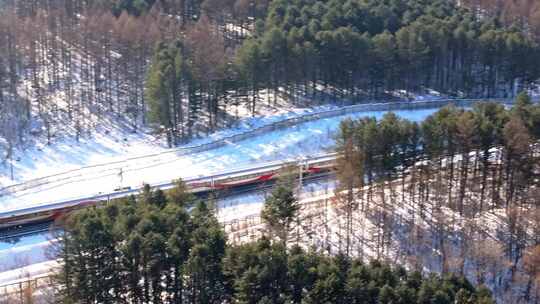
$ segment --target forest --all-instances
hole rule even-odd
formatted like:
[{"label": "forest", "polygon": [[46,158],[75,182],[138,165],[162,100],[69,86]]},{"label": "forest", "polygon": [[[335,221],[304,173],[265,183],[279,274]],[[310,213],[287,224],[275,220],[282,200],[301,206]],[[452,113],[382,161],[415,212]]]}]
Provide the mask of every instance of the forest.
[{"label": "forest", "polygon": [[[483,304],[494,303],[489,290],[484,287],[476,288],[459,275],[435,275],[423,276],[419,271],[411,271],[374,260],[368,263],[345,255],[330,256],[296,246],[287,248],[282,239],[269,237],[247,244],[232,246],[227,243],[227,238],[213,214],[212,204],[194,201],[192,196],[185,192],[185,187],[180,181],[175,189],[167,193],[147,187],[139,196],[121,200],[102,208],[93,208],[81,211],[67,221],[66,230],[63,234],[59,254],[63,261],[62,270],[55,279],[58,288],[55,298],[62,303],[249,303],[257,304],[302,303],[389,303]],[[283,198],[291,197],[291,188],[284,185],[275,190],[269,200],[272,207],[266,209],[268,223],[286,219],[289,215],[269,210],[284,210]]]},{"label": "forest", "polygon": [[[474,282],[489,284],[503,302],[535,303],[539,300],[540,276],[538,269],[538,254],[540,250],[540,158],[538,142],[540,135],[540,106],[531,103],[527,94],[519,94],[511,110],[497,103],[479,103],[468,111],[451,106],[443,108],[419,124],[398,117],[390,112],[380,120],[369,118],[342,121],[338,135],[338,149],[343,157],[338,162],[337,176],[339,183],[336,206],[343,212],[343,252],[362,256],[366,241],[374,244],[376,258],[389,258],[401,247],[405,259],[417,269],[424,267],[427,259],[419,256],[433,255],[436,260],[431,267],[445,273],[473,274]],[[523,284],[522,299],[504,298],[504,294],[515,284]],[[362,224],[362,219],[367,216],[372,221],[372,227]],[[407,208],[411,214],[404,217],[399,211]],[[369,228],[367,240],[361,235]],[[526,278],[518,279],[518,273],[526,274]],[[396,249],[396,242],[403,242]]]},{"label": "forest", "polygon": [[146,187],[140,194],[77,212],[64,219],[54,253],[63,263],[54,278],[55,298],[65,303],[493,303],[494,299],[509,303],[538,303],[540,299],[540,105],[533,103],[526,91],[537,88],[540,74],[540,0],[475,0],[0,0],[0,160],[13,159],[14,150],[42,141],[48,144],[67,136],[81,139],[115,128],[134,133],[151,133],[163,137],[170,148],[229,125],[238,118],[232,109],[242,107],[255,116],[256,106],[286,100],[293,105],[308,106],[321,102],[366,103],[381,100],[391,102],[417,92],[435,91],[452,98],[514,98],[513,106],[482,101],[467,109],[448,105],[418,124],[389,113],[380,119],[366,118],[343,120],[336,135],[337,149],[335,198],[324,202],[325,207],[308,216],[294,190],[297,186],[289,179],[280,180],[267,198],[260,216],[265,229],[260,229],[251,242],[235,243],[217,219],[213,200],[201,201],[189,194],[181,181],[167,192]]},{"label": "forest", "polygon": [[165,192],[147,187],[137,196],[116,200],[106,206],[79,211],[66,219],[55,254],[63,261],[62,270],[54,277],[58,288],[56,296],[64,300],[84,303],[129,301],[137,303],[324,303],[493,303],[493,299],[507,303],[537,303],[540,299],[540,201],[540,153],[538,144],[540,125],[540,105],[532,104],[527,94],[519,94],[512,109],[496,103],[479,103],[469,110],[448,106],[433,114],[421,123],[412,122],[388,112],[382,119],[366,118],[343,121],[336,136],[339,155],[335,169],[337,184],[329,208],[337,214],[338,221],[332,221],[330,212],[319,207],[322,221],[316,223],[296,194],[296,168],[285,168],[279,180],[268,193],[260,215],[263,225],[244,242],[236,242],[216,218],[216,202],[212,199],[200,200],[186,192],[186,187],[180,180],[174,189]]},{"label": "forest", "polygon": [[166,136],[168,144],[172,146],[230,124],[235,118],[229,109],[240,104],[254,112],[256,103],[275,101],[279,96],[293,103],[319,100],[361,102],[377,99],[388,100],[394,91],[410,92],[432,90],[454,97],[508,97],[532,86],[540,76],[538,36],[538,1],[527,1],[525,6],[510,1],[455,1],[433,0],[387,1],[335,0],[331,1],[205,0],[132,0],[110,1],[56,0],[5,0],[0,10],[0,134],[8,158],[15,147],[27,144],[34,136],[49,142],[66,135],[78,138],[88,136],[104,125],[118,125],[132,132],[152,131]]}]

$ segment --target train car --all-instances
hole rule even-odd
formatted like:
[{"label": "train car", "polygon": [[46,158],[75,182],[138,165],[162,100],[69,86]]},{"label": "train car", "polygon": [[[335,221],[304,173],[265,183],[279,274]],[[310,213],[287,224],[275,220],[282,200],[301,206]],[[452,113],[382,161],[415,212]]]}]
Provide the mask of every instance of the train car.
[{"label": "train car", "polygon": [[73,205],[57,208],[47,208],[46,206],[37,210],[27,212],[18,214],[14,214],[10,216],[4,216],[0,217],[0,230],[2,230],[13,227],[14,228],[33,223],[37,223],[44,222],[53,221],[73,211],[98,204],[100,201],[91,200],[87,201],[79,202]]},{"label": "train car", "polygon": [[[116,189],[114,193],[103,194],[90,198],[86,198],[56,203],[49,205],[33,207],[6,213],[0,213],[0,230],[35,223],[49,221],[53,221],[72,212],[86,207],[99,205],[112,199],[138,193],[141,189],[135,189],[128,188],[124,189]],[[218,174],[208,177],[201,177],[184,180],[190,192],[195,193],[207,192],[217,190],[232,189],[243,186],[268,182],[278,178],[281,170],[284,166],[292,164],[296,165],[295,161],[290,163],[273,164],[260,167]],[[302,174],[307,175],[323,173],[334,169],[334,158],[331,156],[327,158],[319,158],[315,160],[307,161],[302,166]],[[171,188],[175,183],[170,183],[156,187],[161,188]]]}]

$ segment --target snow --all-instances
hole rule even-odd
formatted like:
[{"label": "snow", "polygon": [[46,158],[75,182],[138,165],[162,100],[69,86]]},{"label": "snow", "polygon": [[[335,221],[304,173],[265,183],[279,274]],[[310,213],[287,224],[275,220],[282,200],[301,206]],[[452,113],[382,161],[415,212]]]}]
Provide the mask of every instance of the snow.
[{"label": "snow", "polygon": [[[174,153],[168,153],[122,162],[122,166],[110,165],[84,170],[85,174],[45,185],[15,192],[0,197],[0,212],[22,208],[83,195],[90,196],[98,192],[110,191],[121,183],[118,174],[119,167],[123,170],[122,185],[138,186],[144,182],[155,183],[176,178],[207,174],[261,162],[318,154],[332,148],[334,143],[333,134],[343,119],[349,117],[374,116],[378,118],[382,117],[386,111],[366,111],[303,123],[290,128],[270,132],[254,138],[235,143],[210,151],[180,157]],[[79,144],[67,140],[21,155],[21,160],[16,170],[20,179],[36,177],[95,163],[121,160],[151,153],[172,151],[158,145],[152,137],[140,134],[129,135],[119,132],[106,135],[98,132],[92,139],[85,139]],[[0,260],[6,269],[26,264],[38,263],[47,259],[46,250],[49,239],[43,235],[25,237],[15,244],[0,243]],[[264,116],[244,119],[240,121],[236,127],[215,133],[208,138],[197,140],[194,144],[206,142],[243,132],[252,128],[311,112],[331,109],[334,107],[327,106],[311,109],[296,109]],[[253,194],[246,196],[220,201],[218,218],[224,222],[259,213],[264,201],[264,194]],[[434,108],[407,110],[395,110],[397,115],[419,122],[438,109]],[[329,187],[310,183],[311,190],[305,190],[304,193],[315,193]],[[39,172],[39,175],[30,175],[30,172]],[[8,173],[4,169],[3,178]]]},{"label": "snow", "polygon": [[8,243],[4,241],[0,241],[0,271],[4,271],[22,267],[28,265],[50,260],[48,253],[48,249],[54,241],[50,240],[51,236],[47,233],[42,233],[23,237],[18,240]]},{"label": "snow", "polygon": [[0,286],[5,286],[9,284],[15,284],[20,281],[25,281],[30,278],[40,277],[49,274],[52,269],[58,266],[58,262],[55,260],[50,260],[43,262],[34,264],[4,272],[0,272]]},{"label": "snow", "polygon": [[[16,240],[10,242],[0,241],[0,286],[2,283],[2,278],[6,272],[11,273],[13,269],[27,269],[30,265],[39,264],[50,260],[53,258],[50,253],[51,246],[55,241],[49,232],[41,233],[22,237]],[[217,216],[219,221],[223,223],[251,216],[258,216],[265,200],[266,192],[254,192],[226,197],[217,201]],[[310,181],[305,183],[302,188],[301,199],[308,199],[314,196],[320,195],[324,189],[333,189],[335,185],[334,181],[330,180],[321,180],[319,181]]]},{"label": "snow", "polygon": [[218,203],[217,215],[219,222],[229,222],[236,219],[241,218],[250,217],[248,216],[258,215],[261,210],[264,203],[265,197],[265,193],[252,193],[250,194],[237,196],[223,200]]},{"label": "snow", "polygon": [[[23,188],[5,193],[0,199],[0,212],[4,212],[32,206],[42,205],[55,201],[61,201],[79,197],[90,197],[102,192],[111,192],[119,186],[138,187],[144,183],[154,184],[175,179],[201,175],[207,175],[229,169],[261,162],[295,158],[323,153],[331,149],[334,142],[333,135],[342,119],[349,117],[374,116],[380,118],[387,111],[366,111],[358,113],[323,119],[299,124],[287,129],[278,130],[212,150],[195,154],[180,156],[175,152],[149,143],[148,137],[129,138],[126,142],[115,136],[96,136],[79,144],[68,141],[43,148],[43,151],[29,151],[14,168],[20,180],[25,180],[77,168],[76,167],[108,161],[125,161],[82,170],[61,179],[41,185],[32,185],[27,189]],[[305,113],[310,110],[299,110],[269,117],[252,118],[241,122],[238,127],[219,132],[205,139],[196,142],[199,143],[233,134],[275,121]],[[416,121],[420,121],[438,109],[436,108],[414,110],[400,110],[394,111],[397,115]],[[9,175],[9,168],[4,168],[1,175],[5,181]],[[149,152],[154,152],[153,156],[131,159]],[[170,152],[160,154],[155,152]]]},{"label": "snow", "polygon": [[47,241],[48,239],[49,233],[44,232],[42,233],[41,233],[25,236],[18,238],[14,241],[12,240],[8,241],[4,240],[0,240],[0,252],[13,248],[15,244],[16,245],[19,246],[35,244],[41,242]]},{"label": "snow", "polygon": [[[460,235],[467,232],[464,224],[470,219],[460,216],[458,212],[443,207],[439,215],[435,215],[437,196],[430,197],[426,205],[419,206],[417,194],[406,190],[402,201],[401,196],[402,186],[398,180],[393,193],[386,186],[385,195],[390,203],[384,208],[380,201],[379,189],[375,187],[373,201],[367,200],[366,188],[362,197],[365,208],[354,212],[353,219],[352,254],[361,256],[366,259],[378,257],[412,268],[419,260],[426,272],[440,272],[440,252],[437,248],[437,224],[440,220],[448,229],[445,239],[449,263],[456,263],[460,253]],[[344,215],[333,198],[335,189],[335,182],[329,178],[318,181],[306,182],[303,186],[300,196],[302,225],[291,234],[291,242],[298,240],[304,246],[334,253],[344,250]],[[239,195],[228,197],[217,202],[217,217],[224,226],[231,242],[247,242],[259,236],[264,226],[259,217],[266,193],[250,193],[246,195]],[[489,237],[495,246],[501,241],[496,231],[506,231],[507,217],[504,208],[483,213],[472,219],[476,222],[476,237]],[[381,213],[386,213],[392,232],[391,244],[385,249],[377,246],[377,236],[381,234],[381,227],[376,227]],[[34,270],[34,266],[28,266],[19,271],[10,271],[0,274],[0,287],[5,277],[13,281],[27,276],[28,269]],[[488,271],[493,278],[487,281],[489,287],[497,289],[496,275],[507,276],[505,265],[493,265],[499,272]],[[465,261],[465,274],[474,284],[476,280],[475,261],[467,257]],[[38,275],[48,271],[42,267],[43,263],[36,263],[35,270]],[[24,241],[18,250],[24,251],[31,241]],[[474,198],[475,193],[467,193],[468,200]],[[33,240],[39,243],[35,246],[40,246],[40,236]],[[498,292],[496,296],[500,300],[502,295]],[[52,260],[49,267],[56,265]],[[1,253],[0,249],[0,264],[2,264]]]},{"label": "snow", "polygon": [[530,89],[528,93],[534,100],[538,100],[538,99],[540,96],[540,84],[534,86]]},{"label": "snow", "polygon": [[[402,188],[398,183],[395,188],[396,202],[391,199],[392,194],[389,189],[385,190],[386,199],[391,201],[385,207],[381,204],[378,189],[374,189],[374,200],[369,202],[364,194],[363,203],[365,207],[354,211],[352,217],[351,254],[367,260],[375,258],[384,260],[410,268],[421,266],[425,273],[441,272],[441,253],[438,247],[439,243],[438,224],[445,225],[445,249],[450,269],[459,273],[459,261],[463,256],[461,240],[463,234],[469,233],[466,222],[474,221],[476,229],[470,247],[476,243],[492,246],[485,252],[488,256],[472,257],[469,251],[465,257],[464,264],[465,275],[473,284],[477,284],[477,267],[478,259],[488,259],[484,270],[485,284],[494,291],[498,303],[506,303],[502,297],[508,296],[502,287],[509,278],[509,266],[500,258],[504,236],[497,235],[497,231],[508,231],[508,216],[504,208],[484,212],[471,219],[459,215],[457,211],[443,207],[439,215],[435,214],[438,199],[434,195],[425,206],[419,206],[409,191],[405,191],[404,200],[400,200]],[[325,191],[321,188],[312,195],[301,200],[302,207],[300,212],[301,226],[291,229],[290,244],[299,244],[305,247],[331,253],[343,252],[345,248],[345,213],[340,208],[334,197],[333,188]],[[230,240],[237,243],[249,242],[261,236],[265,228],[258,213],[250,214],[245,213],[224,224]],[[391,242],[385,247],[379,240],[385,225],[391,226]],[[523,272],[522,267],[518,264],[517,273]]]},{"label": "snow", "polygon": [[[268,103],[263,107],[259,107],[260,116],[240,119],[235,126],[212,134],[205,138],[196,140],[187,145],[172,149],[165,148],[158,139],[144,133],[128,134],[120,128],[112,129],[99,128],[92,137],[82,138],[78,143],[72,138],[67,138],[50,145],[31,148],[16,156],[17,160],[14,165],[14,181],[10,181],[10,165],[0,168],[0,183],[5,187],[0,189],[0,213],[77,198],[94,196],[101,193],[112,193],[116,188],[129,186],[138,189],[143,183],[156,184],[177,179],[218,173],[226,169],[249,166],[260,162],[290,159],[318,154],[331,150],[334,143],[333,135],[342,119],[366,116],[382,117],[388,111],[378,109],[393,109],[397,115],[419,122],[448,102],[442,101],[425,101],[419,103],[413,102],[402,104],[376,104],[368,105],[367,109],[377,109],[372,111],[367,110],[298,124],[286,129],[281,128],[273,131],[254,135],[250,133],[263,126],[312,113],[326,113],[339,107],[329,105],[307,108],[282,107],[272,108]],[[229,142],[224,146],[208,151],[186,155],[181,150],[187,147],[208,143],[235,135],[248,135],[244,141]],[[422,95],[414,97],[422,100]]]},{"label": "snow", "polygon": [[[228,222],[252,216],[258,216],[264,204],[265,199],[269,192],[250,192],[252,193],[232,196],[219,200],[217,204],[217,217],[220,222]],[[310,181],[303,185],[299,198],[300,200],[304,200],[319,196],[326,192],[331,191],[335,188],[335,180],[324,179],[317,181]]]},{"label": "snow", "polygon": [[[14,165],[15,180],[11,180],[9,174],[9,168],[2,168],[0,178],[0,184],[5,186],[78,168],[84,166],[119,161],[128,158],[169,151],[158,139],[150,135],[142,133],[131,134],[119,129],[107,130],[98,130],[89,138],[81,138],[79,142],[72,138],[67,138],[51,145],[40,144],[19,153],[14,158],[19,159]],[[269,123],[272,119],[262,117],[258,119],[248,119],[241,122],[238,127],[215,133],[204,140],[197,140],[191,144],[202,143],[241,132],[260,124]],[[286,116],[276,115],[274,119],[286,118]]]},{"label": "snow", "polygon": [[[10,178],[9,166],[0,167],[0,185],[6,186],[90,165],[106,163],[162,152],[173,151],[164,146],[163,141],[153,136],[143,132],[133,134],[120,128],[106,128],[99,125],[96,131],[91,137],[83,137],[78,141],[74,138],[64,138],[50,145],[42,143],[35,146],[16,153],[14,157],[14,180]],[[314,108],[287,108],[278,110],[266,107],[258,109],[260,116],[241,119],[233,127],[212,133],[205,138],[192,141],[187,147],[210,142],[218,139],[245,132],[270,123],[314,112],[319,112],[337,108],[332,106],[322,106]]]},{"label": "snow", "polygon": [[418,93],[405,90],[401,89],[401,90],[390,91],[386,91],[387,94],[401,99],[402,98],[419,101],[424,100],[432,100],[441,99],[443,98],[443,94],[434,90],[430,89],[426,89],[424,94],[418,94]]}]

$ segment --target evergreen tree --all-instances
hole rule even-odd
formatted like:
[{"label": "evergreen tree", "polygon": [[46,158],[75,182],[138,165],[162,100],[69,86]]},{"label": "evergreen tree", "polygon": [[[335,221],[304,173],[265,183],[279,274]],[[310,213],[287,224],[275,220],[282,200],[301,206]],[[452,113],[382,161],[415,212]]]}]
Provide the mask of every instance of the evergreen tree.
[{"label": "evergreen tree", "polygon": [[276,236],[281,243],[287,244],[288,239],[292,224],[296,221],[300,207],[298,201],[293,192],[292,185],[291,183],[279,182],[277,184],[265,201],[261,216],[267,226],[267,228],[272,236]]},{"label": "evergreen tree", "polygon": [[182,102],[180,92],[184,78],[189,79],[186,65],[182,56],[183,46],[179,43],[168,45],[160,41],[156,49],[154,58],[149,72],[147,77],[145,94],[148,100],[149,111],[148,115],[149,121],[156,124],[166,132],[168,145],[170,146],[176,143],[179,127],[184,135],[184,127]]}]

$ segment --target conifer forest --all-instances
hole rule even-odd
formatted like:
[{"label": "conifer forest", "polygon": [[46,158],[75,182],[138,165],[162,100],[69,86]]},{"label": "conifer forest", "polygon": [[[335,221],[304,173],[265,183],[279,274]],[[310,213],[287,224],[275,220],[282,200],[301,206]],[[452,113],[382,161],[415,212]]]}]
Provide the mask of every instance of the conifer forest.
[{"label": "conifer forest", "polygon": [[0,303],[237,304],[540,304],[540,0],[0,0]]},{"label": "conifer forest", "polygon": [[303,96],[312,99],[345,99],[355,103],[384,98],[389,91],[398,89],[412,91],[428,88],[461,98],[507,97],[527,88],[540,77],[538,35],[539,6],[537,1],[467,1],[459,2],[438,0],[384,1],[351,1],[187,0],[125,0],[119,1],[33,0],[3,0],[0,30],[0,132],[9,153],[13,146],[24,143],[26,134],[39,128],[49,141],[66,130],[77,138],[92,133],[98,123],[112,119],[120,120],[133,131],[148,126],[167,134],[170,146],[199,134],[205,134],[227,124],[231,118],[226,108],[241,103],[253,109],[257,103],[283,95],[293,103]]}]

